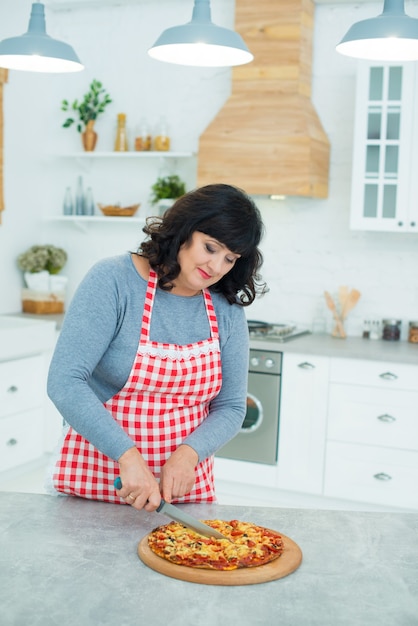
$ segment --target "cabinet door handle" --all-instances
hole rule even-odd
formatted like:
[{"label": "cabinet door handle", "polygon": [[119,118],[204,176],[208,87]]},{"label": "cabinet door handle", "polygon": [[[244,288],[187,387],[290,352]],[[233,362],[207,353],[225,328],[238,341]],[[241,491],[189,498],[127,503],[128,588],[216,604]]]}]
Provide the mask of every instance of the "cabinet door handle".
[{"label": "cabinet door handle", "polygon": [[383,472],[381,472],[374,475],[374,478],[381,481],[389,481],[393,478],[391,476]]},{"label": "cabinet door handle", "polygon": [[17,445],[18,442],[17,439],[13,438],[11,438],[7,441],[6,445],[10,447]]},{"label": "cabinet door handle", "polygon": [[11,385],[7,390],[8,393],[16,393],[18,391],[18,387],[15,385]]},{"label": "cabinet door handle", "polygon": [[381,374],[380,373],[379,377],[385,380],[397,380],[398,376],[390,372],[386,372]]},{"label": "cabinet door handle", "polygon": [[394,416],[387,414],[384,414],[377,416],[377,419],[382,422],[387,423],[392,423],[396,421],[396,419]]},{"label": "cabinet door handle", "polygon": [[312,364],[308,362],[304,362],[299,364],[298,363],[298,367],[302,369],[310,370],[315,369],[315,366]]}]

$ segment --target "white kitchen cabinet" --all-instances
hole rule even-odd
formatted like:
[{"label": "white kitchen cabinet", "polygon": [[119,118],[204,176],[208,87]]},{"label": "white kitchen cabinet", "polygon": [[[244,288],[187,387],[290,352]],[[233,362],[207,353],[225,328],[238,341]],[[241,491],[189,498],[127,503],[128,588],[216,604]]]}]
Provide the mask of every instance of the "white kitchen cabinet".
[{"label": "white kitchen cabinet", "polygon": [[323,487],[323,480],[327,418],[329,358],[315,355],[283,353],[282,388],[280,407],[279,443],[278,462],[278,478],[277,487],[285,489],[321,495]]},{"label": "white kitchen cabinet", "polygon": [[416,173],[418,169],[418,151],[416,147],[418,132],[418,122],[415,110],[418,103],[418,77],[416,63],[370,63],[362,61],[358,66],[353,155],[350,225],[352,229],[381,231],[418,232],[418,203],[417,199],[418,185]]},{"label": "white kitchen cabinet", "polygon": [[43,452],[44,412],[44,359],[41,354],[0,363],[0,471],[6,470],[28,462],[42,456]]},{"label": "white kitchen cabinet", "polygon": [[13,469],[17,467],[42,458],[45,451],[45,414],[47,397],[46,392],[47,353],[54,347],[56,322],[47,321],[24,315],[0,315],[0,472]]},{"label": "white kitchen cabinet", "polygon": [[324,490],[324,495],[392,506],[418,508],[418,492],[416,488],[418,477],[418,366],[351,359],[331,359],[329,405]]}]

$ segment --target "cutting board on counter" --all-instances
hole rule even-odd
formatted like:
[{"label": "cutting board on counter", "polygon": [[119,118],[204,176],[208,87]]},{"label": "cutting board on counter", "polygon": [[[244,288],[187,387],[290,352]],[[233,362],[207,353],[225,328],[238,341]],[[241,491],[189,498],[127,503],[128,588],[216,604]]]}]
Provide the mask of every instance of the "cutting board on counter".
[{"label": "cutting board on counter", "polygon": [[284,544],[284,550],[280,557],[270,563],[256,567],[225,571],[195,569],[169,562],[155,554],[148,546],[148,534],[138,543],[138,554],[143,563],[152,569],[164,575],[178,579],[199,584],[232,586],[256,584],[268,582],[285,577],[295,571],[302,562],[302,552],[298,545],[291,539],[280,533]]}]

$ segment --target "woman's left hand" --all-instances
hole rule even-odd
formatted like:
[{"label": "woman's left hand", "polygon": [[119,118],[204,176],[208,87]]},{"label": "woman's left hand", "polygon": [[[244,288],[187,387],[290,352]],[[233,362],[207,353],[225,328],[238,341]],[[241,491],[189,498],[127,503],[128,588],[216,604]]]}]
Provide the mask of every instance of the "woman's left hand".
[{"label": "woman's left hand", "polygon": [[166,462],[161,471],[160,482],[160,491],[165,501],[170,502],[173,498],[182,496],[190,492],[195,482],[195,468],[198,462],[198,455],[196,451],[186,444],[181,444],[173,453]]}]

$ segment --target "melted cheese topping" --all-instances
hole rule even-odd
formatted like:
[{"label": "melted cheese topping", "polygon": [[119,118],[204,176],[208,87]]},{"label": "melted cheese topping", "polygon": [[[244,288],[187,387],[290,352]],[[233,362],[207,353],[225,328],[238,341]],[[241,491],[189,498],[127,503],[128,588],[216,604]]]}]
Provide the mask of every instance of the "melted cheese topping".
[{"label": "melted cheese topping", "polygon": [[195,567],[224,570],[255,566],[266,563],[280,556],[283,551],[283,544],[280,534],[259,526],[246,522],[241,522],[234,520],[227,522],[219,520],[208,520],[203,522],[218,530],[233,541],[205,537],[187,528],[179,523],[175,522],[157,528],[150,534],[148,542],[151,550],[163,558],[179,564]]}]

